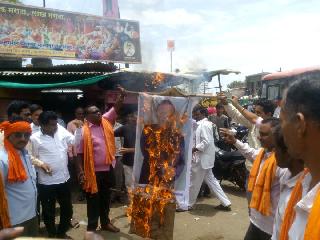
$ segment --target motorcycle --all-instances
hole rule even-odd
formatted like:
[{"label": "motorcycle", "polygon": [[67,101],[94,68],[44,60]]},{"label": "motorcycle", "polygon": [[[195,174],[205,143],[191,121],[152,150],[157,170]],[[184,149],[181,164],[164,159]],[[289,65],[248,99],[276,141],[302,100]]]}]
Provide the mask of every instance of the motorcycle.
[{"label": "motorcycle", "polygon": [[[215,155],[215,164],[212,170],[215,177],[220,180],[220,184],[224,180],[231,182],[236,185],[241,189],[245,191],[245,186],[247,177],[249,173],[246,167],[245,162],[246,160],[234,147],[227,144],[222,140],[220,140],[215,143],[218,149]],[[238,126],[233,128],[235,133],[236,138],[243,142],[245,142],[247,138],[248,134],[248,129],[242,126]]]},{"label": "motorcycle", "polygon": [[248,174],[249,173],[246,167],[245,163],[246,159],[237,151],[232,151],[230,152],[222,150],[220,150],[216,152],[215,159],[215,164],[213,169],[212,170],[215,177],[219,180],[220,180],[220,185],[223,180],[231,181],[229,182],[231,182],[236,185],[241,189],[245,191],[245,185]]}]

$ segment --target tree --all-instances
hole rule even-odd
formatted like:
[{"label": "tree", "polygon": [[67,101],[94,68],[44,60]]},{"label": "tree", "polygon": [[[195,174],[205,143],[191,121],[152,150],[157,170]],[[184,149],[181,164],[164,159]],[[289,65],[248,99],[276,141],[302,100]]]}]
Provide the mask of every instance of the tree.
[{"label": "tree", "polygon": [[1,0],[4,2],[8,2],[13,3],[22,4],[22,1],[20,0]]},{"label": "tree", "polygon": [[243,81],[234,81],[232,82],[226,86],[231,89],[234,88],[240,88],[245,87],[245,82]]}]

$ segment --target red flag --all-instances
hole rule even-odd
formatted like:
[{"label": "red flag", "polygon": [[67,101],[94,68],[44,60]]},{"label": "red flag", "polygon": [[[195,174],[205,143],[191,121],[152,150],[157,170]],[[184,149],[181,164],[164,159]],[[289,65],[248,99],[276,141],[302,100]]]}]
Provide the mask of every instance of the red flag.
[{"label": "red flag", "polygon": [[120,18],[120,14],[119,9],[118,0],[102,0],[103,4],[103,16],[111,18]]}]

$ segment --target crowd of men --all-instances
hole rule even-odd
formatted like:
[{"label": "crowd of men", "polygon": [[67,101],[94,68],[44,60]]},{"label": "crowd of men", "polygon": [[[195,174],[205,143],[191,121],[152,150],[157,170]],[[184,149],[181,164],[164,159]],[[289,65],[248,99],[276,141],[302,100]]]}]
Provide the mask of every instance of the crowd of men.
[{"label": "crowd of men", "polygon": [[[37,236],[39,227],[39,208],[41,204],[41,217],[45,225],[49,238],[69,238],[66,233],[72,223],[73,211],[71,198],[69,162],[71,161],[77,179],[86,197],[88,223],[87,230],[93,232],[98,229],[114,232],[120,232],[118,228],[111,223],[109,216],[111,197],[111,188],[124,178],[125,186],[129,189],[132,185],[132,178],[137,118],[136,113],[129,113],[125,126],[115,126],[116,119],[123,102],[125,92],[122,88],[116,105],[103,114],[97,106],[89,106],[75,109],[75,119],[68,123],[66,129],[60,124],[58,115],[51,111],[45,111],[37,104],[30,105],[21,101],[13,101],[7,108],[8,121],[1,123],[2,136],[0,154],[0,229],[15,227],[23,227],[23,236]],[[315,77],[310,76],[292,84],[284,94],[281,108],[270,101],[260,100],[256,102],[254,112],[244,108],[240,105],[237,98],[228,99],[223,93],[218,96],[220,102],[216,107],[216,114],[209,116],[207,109],[198,105],[193,109],[193,140],[189,211],[196,202],[201,186],[204,181],[221,202],[217,209],[231,211],[231,203],[212,171],[215,160],[215,138],[221,138],[227,143],[234,146],[252,165],[247,181],[250,225],[244,237],[245,240],[276,239],[285,240],[320,239],[320,163],[319,158],[320,116],[320,81]],[[249,128],[248,143],[240,142],[230,130],[230,120]],[[57,201],[60,206],[60,224],[55,226],[55,207]],[[124,138],[123,147],[117,147],[116,137]]]}]

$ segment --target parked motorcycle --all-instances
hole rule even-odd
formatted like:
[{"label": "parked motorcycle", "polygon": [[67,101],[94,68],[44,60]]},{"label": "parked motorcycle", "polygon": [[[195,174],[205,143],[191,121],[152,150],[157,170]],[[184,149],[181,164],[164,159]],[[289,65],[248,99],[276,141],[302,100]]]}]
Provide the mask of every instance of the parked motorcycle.
[{"label": "parked motorcycle", "polygon": [[[249,173],[246,167],[245,162],[246,160],[234,147],[227,144],[222,140],[220,140],[215,143],[219,149],[215,155],[215,164],[212,170],[215,177],[220,181],[220,185],[223,180],[229,181],[237,185],[241,189],[245,191],[245,185],[247,177]],[[244,142],[246,141],[248,134],[248,129],[241,126],[237,126],[233,128],[235,132],[236,138]]]},{"label": "parked motorcycle", "polygon": [[230,181],[236,185],[241,189],[245,191],[245,185],[248,174],[249,173],[246,167],[245,163],[246,159],[237,151],[232,151],[230,152],[222,150],[218,150],[220,151],[216,152],[215,159],[215,164],[213,169],[212,170],[215,177],[219,180],[220,180],[220,185],[223,180],[225,180]]}]

